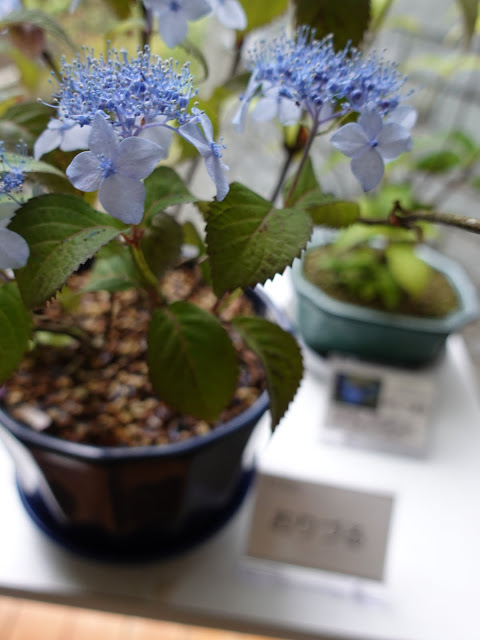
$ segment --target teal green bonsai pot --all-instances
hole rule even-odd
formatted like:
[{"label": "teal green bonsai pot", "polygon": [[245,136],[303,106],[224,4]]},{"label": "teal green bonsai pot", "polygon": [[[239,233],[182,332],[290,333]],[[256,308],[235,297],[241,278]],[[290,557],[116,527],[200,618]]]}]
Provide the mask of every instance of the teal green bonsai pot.
[{"label": "teal green bonsai pot", "polygon": [[[291,270],[297,301],[297,321],[300,334],[309,347],[322,354],[333,352],[347,353],[361,358],[403,366],[421,366],[433,362],[443,350],[447,336],[456,332],[480,316],[480,305],[475,287],[465,272],[458,263],[428,246],[421,246],[418,254],[434,268],[443,273],[457,292],[459,305],[457,310],[441,318],[418,317],[373,309],[334,299],[306,279],[303,274],[303,261],[297,258]],[[329,242],[331,235],[317,232],[308,248]]]}]

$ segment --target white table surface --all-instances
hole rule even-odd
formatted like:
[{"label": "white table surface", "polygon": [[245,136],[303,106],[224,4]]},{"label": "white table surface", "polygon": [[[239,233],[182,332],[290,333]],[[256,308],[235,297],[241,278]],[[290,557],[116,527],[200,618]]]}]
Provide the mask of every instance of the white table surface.
[{"label": "white table surface", "polygon": [[475,375],[461,337],[450,337],[445,358],[439,368],[437,401],[433,412],[431,447],[424,460],[324,444],[319,436],[325,403],[324,364],[314,361],[285,419],[259,455],[259,467],[272,473],[369,490],[389,490],[396,495],[384,582],[375,584],[305,569],[269,565],[247,558],[244,551],[249,528],[253,491],[231,521],[211,539],[192,550],[168,561],[123,565],[94,562],[60,548],[33,524],[21,505],[14,483],[14,469],[6,452],[0,447],[0,592],[115,611],[296,638],[331,637],[372,640],[479,640],[478,616],[480,561],[480,412]]}]

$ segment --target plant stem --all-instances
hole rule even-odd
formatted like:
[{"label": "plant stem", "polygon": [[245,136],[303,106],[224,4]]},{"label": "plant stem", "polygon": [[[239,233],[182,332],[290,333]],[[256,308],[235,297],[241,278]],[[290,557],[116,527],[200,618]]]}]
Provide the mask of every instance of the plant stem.
[{"label": "plant stem", "polygon": [[301,159],[298,166],[294,177],[291,185],[287,194],[285,198],[284,206],[288,207],[291,199],[299,181],[301,175],[304,167],[309,155],[310,150],[317,133],[318,125],[318,115],[313,120],[312,127],[309,134],[307,141],[303,150]]},{"label": "plant stem", "polygon": [[55,75],[58,79],[60,76],[60,74],[57,66],[50,52],[46,49],[42,52],[41,56],[46,64]]},{"label": "plant stem", "polygon": [[423,221],[446,225],[469,231],[473,233],[480,234],[480,220],[471,217],[434,211],[424,211],[420,210],[403,216],[408,221]]},{"label": "plant stem", "polygon": [[84,331],[78,327],[74,327],[48,321],[44,321],[40,317],[38,325],[34,327],[34,332],[43,332],[68,336],[80,343],[84,349],[94,349],[91,341],[91,337]]},{"label": "plant stem", "polygon": [[142,3],[142,10],[144,21],[144,27],[142,31],[142,44],[144,48],[150,44],[151,37],[152,33],[152,17],[150,12]]},{"label": "plant stem", "polygon": [[368,225],[376,225],[397,226],[403,228],[412,229],[412,223],[422,221],[454,227],[468,231],[472,233],[480,234],[480,220],[468,216],[464,216],[437,211],[423,210],[409,211],[400,206],[400,202],[396,202],[388,219],[382,218],[358,218],[356,222]]},{"label": "plant stem", "polygon": [[133,244],[129,245],[131,253],[136,265],[140,272],[150,292],[154,293],[155,297],[158,302],[163,302],[164,298],[160,288],[158,280],[146,262],[144,254],[139,247]]},{"label": "plant stem", "polygon": [[283,166],[278,180],[276,186],[270,199],[270,202],[273,204],[277,198],[280,192],[285,180],[288,171],[292,163],[295,153],[291,150],[287,150]]}]

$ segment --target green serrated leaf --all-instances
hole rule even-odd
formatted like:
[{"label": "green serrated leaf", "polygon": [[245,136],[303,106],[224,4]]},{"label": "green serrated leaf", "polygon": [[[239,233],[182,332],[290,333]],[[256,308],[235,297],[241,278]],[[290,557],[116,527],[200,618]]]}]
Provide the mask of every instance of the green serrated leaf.
[{"label": "green serrated leaf", "polygon": [[424,291],[431,276],[432,268],[415,254],[413,246],[408,244],[392,244],[386,250],[386,255],[389,271],[399,286],[411,296],[416,297],[420,296]]},{"label": "green serrated leaf", "polygon": [[232,396],[237,385],[238,367],[236,353],[228,334],[217,319],[207,312],[187,302],[180,301],[158,310],[153,315],[148,334],[148,351],[147,358],[151,382],[156,392],[166,403],[184,413],[210,421],[216,420]]},{"label": "green serrated leaf", "polygon": [[118,242],[110,242],[109,244],[101,248],[96,256],[85,291],[94,291],[103,290],[111,293],[141,286],[143,285],[142,277],[138,270],[130,252],[127,246]]},{"label": "green serrated leaf", "polygon": [[356,46],[361,43],[370,23],[370,0],[342,0],[342,2],[334,2],[330,0],[317,0],[313,2],[309,0],[294,0],[296,25],[308,25],[317,31],[315,37],[319,39],[331,33],[334,37],[334,45],[336,49],[341,49],[349,42]]},{"label": "green serrated leaf", "polygon": [[418,161],[417,166],[418,169],[432,173],[442,173],[450,170],[460,165],[461,159],[456,153],[450,150],[441,150],[427,155]]},{"label": "green serrated leaf", "polygon": [[26,266],[16,271],[16,276],[23,300],[28,307],[34,307],[43,303],[55,294],[73,272],[104,245],[121,233],[126,227],[106,214],[98,212],[81,199],[75,196],[63,194],[48,194],[27,201],[17,212],[9,228],[24,237],[30,248],[30,256]]},{"label": "green serrated leaf", "polygon": [[158,213],[152,218],[150,226],[145,229],[145,233],[140,245],[146,261],[150,269],[155,276],[159,278],[164,274],[168,267],[172,266],[178,259],[180,254],[183,241],[183,232],[182,228],[171,215],[163,211]]},{"label": "green serrated leaf", "polygon": [[312,232],[312,222],[308,213],[301,209],[275,209],[268,201],[239,183],[233,183],[227,196],[222,202],[214,202],[210,205],[206,233],[207,250],[210,259],[212,280],[215,293],[221,295],[238,287],[244,289],[272,278],[291,264],[305,246]]},{"label": "green serrated leaf", "polygon": [[32,319],[24,305],[22,300],[16,283],[10,283],[0,286],[0,384],[9,378],[20,362],[28,346],[30,334],[32,327]]},{"label": "green serrated leaf", "polygon": [[268,389],[270,400],[270,409],[272,420],[272,428],[276,427],[285,413],[298,388],[303,375],[303,362],[300,349],[293,336],[272,322],[260,317],[238,317],[233,320],[233,326],[242,336],[247,344],[261,359],[266,372]]},{"label": "green serrated leaf", "polygon": [[256,29],[265,25],[284,14],[288,8],[288,0],[270,0],[267,2],[260,2],[257,0],[242,0],[242,5],[247,16],[247,25],[246,32]]},{"label": "green serrated leaf", "polygon": [[172,168],[164,166],[159,166],[144,182],[146,189],[145,212],[145,221],[148,225],[149,222],[157,212],[162,211],[168,206],[191,203],[197,199],[190,192],[182,180]]}]

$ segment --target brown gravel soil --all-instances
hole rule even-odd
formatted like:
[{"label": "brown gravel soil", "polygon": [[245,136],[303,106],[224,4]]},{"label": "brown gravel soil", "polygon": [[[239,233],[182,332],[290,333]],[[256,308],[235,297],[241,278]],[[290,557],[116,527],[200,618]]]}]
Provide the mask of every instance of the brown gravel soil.
[{"label": "brown gravel soil", "polygon": [[[13,417],[36,429],[72,441],[105,446],[131,446],[165,444],[208,433],[215,425],[182,415],[166,406],[153,392],[147,377],[146,352],[146,333],[150,316],[148,298],[143,291],[129,290],[112,294],[103,291],[86,294],[67,314],[57,300],[50,303],[36,315],[36,330],[48,327],[49,331],[34,334],[43,342],[47,336],[49,344],[40,344],[25,357],[21,366],[2,391],[2,403]],[[256,400],[265,387],[265,375],[259,359],[236,336],[232,335],[240,360],[240,375],[237,389],[229,405],[220,416],[219,422],[223,422],[242,412]],[[177,273],[168,281],[168,296],[170,300],[187,297],[205,308],[212,308],[216,302],[211,290],[199,283],[198,272],[187,269]],[[228,320],[235,315],[253,313],[251,302],[243,296],[234,300],[221,314],[228,328]],[[65,335],[61,326],[66,326],[89,337],[89,343]],[[85,285],[86,275],[74,275],[68,284],[73,291]]]}]

